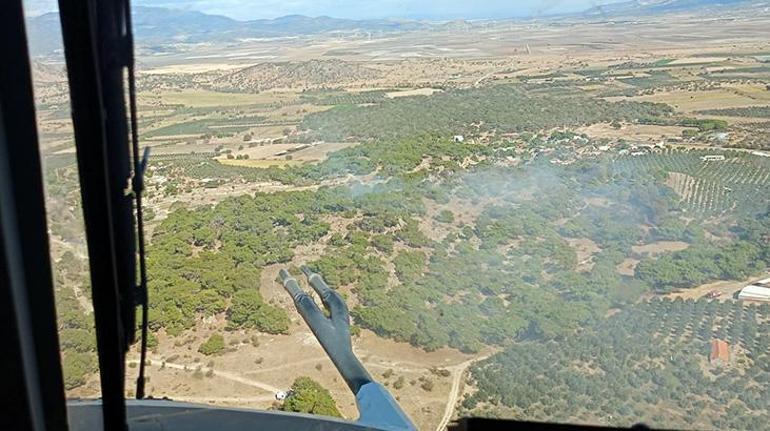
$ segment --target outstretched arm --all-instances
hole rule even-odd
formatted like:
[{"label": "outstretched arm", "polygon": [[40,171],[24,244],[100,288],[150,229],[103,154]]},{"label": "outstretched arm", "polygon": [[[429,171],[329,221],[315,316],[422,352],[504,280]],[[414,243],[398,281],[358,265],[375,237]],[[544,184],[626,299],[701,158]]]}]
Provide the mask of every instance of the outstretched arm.
[{"label": "outstretched arm", "polygon": [[327,285],[319,274],[313,272],[304,266],[302,270],[311,286],[318,294],[331,316],[327,318],[310,295],[301,289],[296,280],[285,269],[279,272],[283,285],[293,299],[297,309],[332,361],[355,396],[360,414],[358,422],[378,429],[390,431],[412,431],[416,429],[409,419],[386,389],[380,384],[375,382],[352,351],[350,332],[350,322],[348,308],[341,296]]},{"label": "outstretched arm", "polygon": [[303,268],[309,283],[317,293],[330,313],[330,318],[326,317],[316,304],[312,297],[302,290],[296,280],[285,270],[280,270],[279,275],[286,290],[292,297],[298,311],[310,328],[354,394],[358,392],[363,385],[372,381],[371,377],[355,355],[352,350],[350,334],[349,313],[345,302],[337,292],[328,287],[321,277],[307,268]]}]

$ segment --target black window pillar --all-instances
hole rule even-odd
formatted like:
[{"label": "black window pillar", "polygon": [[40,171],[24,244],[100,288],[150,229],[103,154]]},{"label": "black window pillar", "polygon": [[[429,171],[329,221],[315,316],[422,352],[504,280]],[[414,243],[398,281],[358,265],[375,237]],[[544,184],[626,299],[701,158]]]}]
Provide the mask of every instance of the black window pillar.
[{"label": "black window pillar", "polygon": [[0,357],[0,430],[67,430],[65,399],[59,349],[43,187],[29,59],[21,0],[2,0],[0,4],[0,92],[0,341],[2,345]]}]

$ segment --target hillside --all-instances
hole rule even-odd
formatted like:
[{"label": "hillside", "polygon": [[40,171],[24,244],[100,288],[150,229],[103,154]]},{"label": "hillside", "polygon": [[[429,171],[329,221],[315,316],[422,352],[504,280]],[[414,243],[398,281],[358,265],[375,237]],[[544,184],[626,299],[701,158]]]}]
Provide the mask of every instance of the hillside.
[{"label": "hillside", "polygon": [[726,7],[760,5],[766,2],[754,0],[632,0],[615,3],[595,6],[585,12],[586,16],[619,16],[661,14],[673,12],[693,11]]},{"label": "hillside", "polygon": [[[422,28],[430,24],[414,21],[392,20],[354,20],[325,17],[310,17],[299,15],[292,15],[271,19],[242,21],[218,15],[207,14],[195,11],[136,6],[133,10],[133,22],[138,48],[151,48],[168,50],[170,43],[229,42],[251,38],[285,37],[316,34],[328,32],[385,32],[414,30]],[[33,55],[49,55],[61,48],[61,34],[58,13],[52,12],[28,19],[27,23],[30,40],[30,48]]]},{"label": "hillside", "polygon": [[374,79],[381,77],[381,72],[355,63],[336,60],[313,60],[304,62],[264,63],[242,69],[227,75],[215,81],[214,85],[223,88],[234,88],[253,91],[260,91],[275,88],[308,88],[337,87],[342,85]]}]

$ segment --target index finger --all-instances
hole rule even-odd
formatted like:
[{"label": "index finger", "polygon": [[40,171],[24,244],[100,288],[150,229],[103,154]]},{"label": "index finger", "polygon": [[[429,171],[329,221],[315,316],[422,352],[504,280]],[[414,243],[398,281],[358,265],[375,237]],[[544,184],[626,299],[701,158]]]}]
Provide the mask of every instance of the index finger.
[{"label": "index finger", "polygon": [[306,275],[311,286],[317,293],[326,307],[329,309],[333,321],[347,323],[349,322],[349,314],[347,306],[345,302],[339,294],[339,293],[330,288],[319,274],[312,272],[308,267],[303,267],[302,270]]},{"label": "index finger", "polygon": [[299,313],[309,326],[314,333],[318,330],[326,319],[314,300],[303,290],[299,286],[296,280],[284,269],[279,271],[279,276],[281,279],[284,287],[291,296]]},{"label": "index finger", "polygon": [[294,300],[299,296],[305,293],[299,286],[296,280],[291,276],[287,270],[281,269],[279,272],[279,276],[281,280],[284,287]]}]

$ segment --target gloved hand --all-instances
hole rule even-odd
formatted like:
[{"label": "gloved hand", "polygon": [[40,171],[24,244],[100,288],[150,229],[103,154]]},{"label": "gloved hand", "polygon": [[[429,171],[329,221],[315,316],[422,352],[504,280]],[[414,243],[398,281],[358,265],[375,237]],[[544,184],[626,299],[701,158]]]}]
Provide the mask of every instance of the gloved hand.
[{"label": "gloved hand", "polygon": [[364,384],[372,382],[372,378],[354,354],[351,345],[349,312],[346,304],[340,295],[326,284],[319,274],[313,272],[304,266],[302,270],[311,286],[317,293],[331,316],[327,318],[319,308],[311,296],[301,289],[297,281],[284,269],[280,270],[279,275],[284,287],[291,296],[299,313],[308,325],[354,394],[357,394],[359,390]]}]

